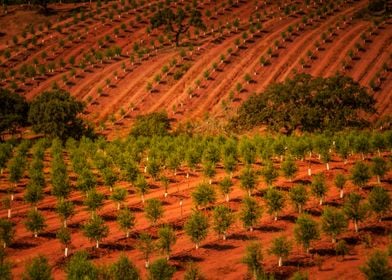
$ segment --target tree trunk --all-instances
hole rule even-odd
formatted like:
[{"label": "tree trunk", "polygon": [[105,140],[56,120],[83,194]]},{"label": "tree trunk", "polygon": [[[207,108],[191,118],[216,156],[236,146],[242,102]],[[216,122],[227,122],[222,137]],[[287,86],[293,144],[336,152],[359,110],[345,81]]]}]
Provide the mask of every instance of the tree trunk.
[{"label": "tree trunk", "polygon": [[199,244],[197,243],[195,243],[195,249],[198,250],[199,248]]},{"label": "tree trunk", "polygon": [[278,264],[279,267],[283,266],[282,265],[282,257],[279,257]]},{"label": "tree trunk", "polygon": [[308,169],[308,176],[312,176],[312,171],[310,166]]},{"label": "tree trunk", "polygon": [[6,246],[6,242],[3,242],[3,247],[5,250]]},{"label": "tree trunk", "polygon": [[381,176],[377,175],[377,183],[380,184],[381,182],[380,177]]},{"label": "tree trunk", "polygon": [[149,260],[145,260],[145,268],[148,268],[149,266]]},{"label": "tree trunk", "polygon": [[144,204],[145,203],[144,194],[142,194],[141,197],[142,203]]},{"label": "tree trunk", "polygon": [[209,183],[211,186],[212,182],[212,179],[209,179]]},{"label": "tree trunk", "polygon": [[166,198],[168,196],[168,192],[166,191],[165,190],[164,197]]},{"label": "tree trunk", "polygon": [[251,233],[252,231],[253,233],[253,227],[251,225],[249,229]]},{"label": "tree trunk", "polygon": [[226,240],[227,236],[225,231],[223,234],[223,240]]},{"label": "tree trunk", "polygon": [[334,237],[333,236],[332,241],[333,244],[336,243],[336,238]]},{"label": "tree trunk", "polygon": [[229,194],[226,194],[225,197],[226,202],[229,202]]},{"label": "tree trunk", "polygon": [[330,166],[328,161],[326,164],[326,168],[328,172],[330,170]]},{"label": "tree trunk", "polygon": [[323,198],[320,198],[319,205],[321,206],[323,203]]},{"label": "tree trunk", "polygon": [[67,228],[67,223],[66,219],[64,219],[63,224],[64,228]]},{"label": "tree trunk", "polygon": [[96,247],[98,250],[99,246],[99,242],[100,241],[96,240]]},{"label": "tree trunk", "polygon": [[344,195],[344,190],[342,189],[344,188],[340,189],[340,198],[342,199]]},{"label": "tree trunk", "polygon": [[274,221],[277,221],[278,219],[278,214],[279,213],[275,212],[274,217]]},{"label": "tree trunk", "polygon": [[11,197],[11,201],[15,200],[14,199],[14,194],[12,192]]},{"label": "tree trunk", "polygon": [[64,256],[67,257],[68,255],[68,247],[65,247],[64,252]]},{"label": "tree trunk", "polygon": [[37,231],[34,231],[34,237],[37,238],[38,236],[38,235]]},{"label": "tree trunk", "polygon": [[300,215],[302,212],[302,205],[298,205],[298,211]]},{"label": "tree trunk", "polygon": [[10,218],[11,218],[11,209],[8,209],[7,217]]},{"label": "tree trunk", "polygon": [[354,224],[355,232],[358,233],[358,224],[357,220],[354,220]]},{"label": "tree trunk", "polygon": [[251,197],[251,190],[248,190],[248,196]]},{"label": "tree trunk", "polygon": [[117,206],[117,210],[120,210],[121,205],[118,201]]}]

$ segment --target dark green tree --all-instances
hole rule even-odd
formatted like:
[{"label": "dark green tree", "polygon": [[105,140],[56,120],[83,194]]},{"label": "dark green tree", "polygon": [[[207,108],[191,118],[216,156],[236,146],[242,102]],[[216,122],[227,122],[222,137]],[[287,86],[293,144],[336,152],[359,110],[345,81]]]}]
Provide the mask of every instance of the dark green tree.
[{"label": "dark green tree", "polygon": [[150,255],[154,252],[155,248],[155,245],[152,238],[150,234],[142,232],[139,236],[139,238],[136,245],[139,251],[140,250],[142,252],[145,262],[145,267],[148,268],[149,266],[149,261]]},{"label": "dark green tree", "polygon": [[347,180],[344,174],[340,173],[336,175],[334,182],[335,185],[340,191],[339,197],[342,199],[344,195],[344,187],[346,183]]},{"label": "dark green tree", "polygon": [[262,213],[262,209],[260,205],[258,204],[256,200],[250,197],[246,197],[243,201],[241,210],[240,214],[240,218],[243,223],[244,227],[249,229],[252,233],[253,229],[253,228],[261,217]]},{"label": "dark green tree", "polygon": [[368,197],[369,205],[371,210],[377,215],[380,222],[381,222],[382,217],[390,210],[391,206],[391,199],[388,192],[384,188],[380,187],[374,187],[370,193]]},{"label": "dark green tree", "polygon": [[5,247],[12,243],[15,233],[15,228],[14,230],[13,223],[9,220],[8,220],[1,218],[0,221],[0,241],[2,244],[4,249]]},{"label": "dark green tree", "polygon": [[33,258],[30,262],[28,262],[25,268],[25,270],[22,277],[23,280],[52,280],[53,278],[51,274],[51,268],[49,265],[47,258],[43,256],[38,256]]},{"label": "dark green tree", "polygon": [[102,239],[108,236],[109,231],[109,227],[105,224],[104,220],[99,216],[95,214],[90,220],[83,225],[83,234],[90,240],[94,240],[96,245],[94,246],[99,249],[99,244]]},{"label": "dark green tree", "polygon": [[190,237],[192,241],[195,245],[195,248],[198,249],[199,247],[200,242],[204,240],[206,238],[208,230],[208,219],[203,213],[199,211],[195,211],[188,219],[185,224],[184,229],[185,229],[185,233]]},{"label": "dark green tree", "polygon": [[278,266],[281,267],[283,263],[283,259],[288,257],[292,248],[292,245],[290,241],[284,236],[280,236],[273,239],[271,248],[269,249],[269,253],[278,257]]},{"label": "dark green tree", "polygon": [[52,91],[47,91],[36,97],[31,103],[28,118],[29,122],[33,125],[33,130],[37,133],[42,133],[51,138],[57,137],[63,140],[67,139],[68,137],[79,138],[86,132],[86,126],[82,120],[78,116],[84,111],[84,104],[78,101],[67,92],[62,90],[54,90]]},{"label": "dark green tree", "polygon": [[87,210],[91,212],[92,216],[94,216],[95,215],[97,210],[98,210],[103,206],[103,202],[105,197],[104,194],[97,192],[94,188],[86,193],[86,197],[84,201],[84,205],[86,206]]},{"label": "dark green tree", "polygon": [[193,191],[191,195],[194,202],[197,208],[202,207],[206,207],[211,204],[213,204],[216,200],[216,193],[214,188],[210,185],[205,183],[201,183],[196,187],[195,191]]},{"label": "dark green tree", "polygon": [[295,185],[297,186],[292,187],[289,194],[291,200],[295,207],[298,211],[299,214],[301,214],[304,207],[309,198],[307,190],[305,186],[303,185]]},{"label": "dark green tree", "polygon": [[110,267],[110,275],[112,280],[140,280],[141,278],[138,270],[136,266],[131,262],[126,255],[122,254],[118,259],[117,261],[113,263]]},{"label": "dark green tree", "polygon": [[179,7],[177,11],[173,11],[170,7],[165,7],[158,10],[150,19],[150,21],[152,28],[157,28],[161,26],[165,28],[166,32],[170,32],[175,36],[175,40],[176,46],[179,46],[180,36],[188,31],[191,26],[198,29],[205,29],[206,27],[202,19],[202,15],[200,11],[194,8],[189,11]]},{"label": "dark green tree", "polygon": [[34,237],[38,237],[38,234],[46,227],[45,220],[44,216],[39,212],[37,210],[31,209],[27,214],[27,218],[25,222],[26,229],[30,231],[34,234]]},{"label": "dark green tree", "polygon": [[359,194],[355,193],[350,193],[347,198],[344,204],[344,212],[346,216],[354,222],[355,232],[358,232],[358,222],[359,222],[365,219],[368,211],[368,205],[364,203],[361,203],[362,198]]},{"label": "dark green tree", "polygon": [[220,236],[222,236],[223,240],[226,240],[227,234],[227,232],[230,227],[234,222],[234,215],[229,207],[222,205],[218,205],[214,208],[213,215],[213,228],[216,233]]},{"label": "dark green tree", "polygon": [[348,223],[344,214],[342,211],[329,207],[325,207],[321,219],[321,227],[323,232],[328,235],[332,237],[332,243],[336,243],[336,237],[346,229],[348,225]]},{"label": "dark green tree", "polygon": [[227,175],[219,184],[220,190],[221,192],[225,197],[226,202],[229,202],[229,195],[232,189],[233,183],[229,176],[228,178]]},{"label": "dark green tree", "polygon": [[117,210],[120,210],[121,205],[125,199],[127,195],[127,190],[123,188],[117,187],[117,189],[116,187],[110,197],[116,204],[117,202]]},{"label": "dark green tree", "polygon": [[148,279],[151,280],[171,280],[176,270],[175,267],[171,266],[166,259],[160,258],[162,259],[158,259],[151,264],[149,268],[149,272]]},{"label": "dark green tree", "polygon": [[293,157],[287,157],[283,163],[281,168],[285,177],[290,180],[290,183],[298,170],[298,168],[295,162],[292,158]]},{"label": "dark green tree", "polygon": [[392,279],[392,268],[390,267],[388,258],[387,254],[381,251],[377,250],[370,256],[365,265],[361,267],[360,268],[361,271],[368,280],[391,279]]},{"label": "dark green tree", "polygon": [[265,198],[268,209],[268,213],[274,215],[274,220],[277,221],[278,217],[278,213],[283,209],[285,202],[285,198],[282,192],[279,191],[273,188],[270,188],[266,193],[264,197]]},{"label": "dark green tree", "polygon": [[172,227],[168,226],[162,226],[158,231],[158,242],[157,247],[166,255],[166,259],[169,260],[172,247],[176,242],[177,240],[175,233]]},{"label": "dark green tree", "polygon": [[64,256],[66,257],[68,256],[68,252],[69,246],[71,242],[71,233],[69,229],[65,227],[61,227],[58,231],[56,235],[60,242],[61,243],[64,245]]},{"label": "dark green tree", "polygon": [[373,175],[377,176],[377,183],[380,184],[381,182],[381,178],[388,172],[389,168],[386,161],[382,158],[378,157],[372,159],[371,171]]},{"label": "dark green tree", "polygon": [[324,174],[322,173],[320,173],[315,176],[314,177],[312,182],[311,187],[312,194],[318,198],[319,200],[319,205],[322,205],[323,201],[323,199],[328,190],[327,187]]},{"label": "dark green tree", "polygon": [[11,132],[13,135],[18,128],[27,124],[27,119],[29,108],[28,104],[25,99],[25,98],[20,95],[16,93],[12,93],[6,90],[7,89],[0,88],[0,135],[5,132]]},{"label": "dark green tree", "polygon": [[63,223],[63,227],[67,227],[67,223],[68,219],[72,217],[74,214],[74,206],[72,201],[68,201],[63,199],[60,199],[57,204],[56,207],[56,211],[60,217]]},{"label": "dark green tree", "polygon": [[243,257],[242,262],[247,265],[248,270],[249,274],[251,274],[253,279],[256,280],[263,274],[263,270],[261,262],[262,262],[263,258],[262,252],[262,248],[260,243],[259,243],[254,242],[249,244],[246,248],[245,256]]},{"label": "dark green tree", "polygon": [[144,197],[146,193],[147,195],[149,188],[150,188],[148,183],[145,178],[142,174],[139,174],[134,184],[138,192],[141,196],[142,203],[144,204],[145,200]]},{"label": "dark green tree", "polygon": [[133,213],[127,208],[124,208],[118,212],[117,221],[117,222],[119,225],[121,230],[123,230],[126,234],[127,239],[129,236],[130,229],[131,229],[134,227],[135,223],[135,217]]},{"label": "dark green tree", "polygon": [[301,214],[298,218],[295,225],[294,230],[294,236],[297,242],[303,246],[307,253],[309,253],[309,249],[311,241],[319,238],[319,228],[317,222],[312,219],[309,215],[305,214]]},{"label": "dark green tree", "polygon": [[248,192],[248,196],[250,197],[252,192],[256,186],[257,175],[256,174],[254,170],[250,167],[245,167],[242,172],[240,178],[241,183],[241,187]]},{"label": "dark green tree", "polygon": [[154,198],[146,201],[146,204],[144,208],[146,218],[149,220],[152,225],[153,226],[155,226],[157,224],[158,220],[162,218],[163,214],[163,209],[162,202],[159,200]]},{"label": "dark green tree", "polygon": [[67,280],[74,280],[87,279],[89,280],[98,279],[98,270],[95,266],[88,258],[88,253],[84,251],[77,251],[71,258],[66,267]]},{"label": "dark green tree", "polygon": [[353,183],[361,189],[365,186],[371,177],[369,167],[363,162],[359,161],[355,163],[351,170],[351,179]]},{"label": "dark green tree", "polygon": [[262,171],[262,174],[267,185],[271,188],[273,183],[276,179],[278,176],[278,172],[273,165],[272,161],[268,161],[264,167]]}]

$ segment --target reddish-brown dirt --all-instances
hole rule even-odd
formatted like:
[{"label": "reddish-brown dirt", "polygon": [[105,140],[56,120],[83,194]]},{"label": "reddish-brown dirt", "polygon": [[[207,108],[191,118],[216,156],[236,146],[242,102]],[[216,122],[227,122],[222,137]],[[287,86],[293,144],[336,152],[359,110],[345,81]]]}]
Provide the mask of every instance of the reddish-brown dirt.
[{"label": "reddish-brown dirt", "polygon": [[[17,72],[15,80],[9,77],[0,84],[7,87],[15,83],[21,93],[30,99],[51,87],[54,82],[87,103],[87,118],[96,124],[103,124],[104,134],[111,136],[122,135],[127,132],[135,117],[139,114],[165,109],[178,122],[202,119],[207,115],[223,120],[235,112],[235,108],[252,93],[262,91],[268,84],[288,78],[295,72],[305,72],[318,76],[328,76],[340,71],[356,79],[364,86],[368,86],[372,80],[381,85],[374,94],[377,101],[378,115],[390,114],[391,71],[383,71],[383,63],[391,69],[391,19],[383,20],[375,27],[371,21],[355,18],[355,13],[366,6],[367,1],[347,2],[320,17],[316,16],[303,25],[300,12],[287,16],[276,4],[255,6],[252,1],[239,1],[237,5],[224,9],[218,4],[207,2],[199,5],[202,11],[211,11],[212,15],[209,19],[203,14],[208,29],[197,36],[191,28],[190,40],[183,34],[183,41],[186,58],[182,60],[176,47],[166,40],[163,44],[158,43],[162,30],[153,30],[149,36],[146,32],[151,12],[145,7],[123,11],[120,16],[111,9],[113,3],[103,4],[100,15],[95,14],[97,4],[80,6],[68,5],[51,6],[57,13],[48,18],[52,23],[52,30],[39,31],[37,25],[45,25],[46,19],[34,12],[28,12],[22,7],[11,7],[8,14],[0,17],[0,25],[7,31],[0,41],[0,50],[11,49],[11,59],[4,58],[0,70],[7,72],[12,68]],[[18,71],[23,64],[32,65],[35,59],[40,64],[50,61],[57,62],[53,72],[20,81]],[[107,47],[119,46],[123,49],[121,56],[85,64],[84,71],[77,66],[93,50],[105,52]],[[22,45],[21,31],[31,21],[35,27],[38,46],[29,45],[28,50]],[[91,10],[95,17],[75,23],[70,14],[78,8],[85,11],[86,16]],[[140,60],[134,50],[135,43],[150,49],[152,40],[157,48]],[[160,83],[154,82],[154,78],[174,57],[178,65],[170,67],[167,75],[163,75]],[[286,1],[286,5],[296,3],[305,15],[318,10],[320,4],[311,4],[308,8],[298,2]],[[262,32],[258,30],[251,36],[249,18],[256,22],[258,11],[261,15]],[[225,29],[220,35],[217,26],[232,23],[234,18],[238,18],[240,23],[239,29]],[[259,62],[261,54],[268,58],[267,51],[270,47],[274,50],[270,65],[262,67]],[[282,42],[281,33],[291,25],[294,31],[289,40]],[[349,62],[348,51],[353,50],[358,42],[365,48],[356,52],[353,60]],[[175,80],[173,75],[184,63],[189,65],[179,79]],[[23,16],[22,24],[8,28],[9,23],[14,21]],[[253,77],[248,85],[243,79],[247,72]],[[15,49],[11,35],[17,35],[19,40]],[[237,83],[241,83],[244,89],[239,93],[235,90]],[[360,36],[363,32],[367,34],[367,42],[362,42]],[[211,77],[205,81],[203,74],[208,69]],[[154,90],[150,93],[145,87],[151,82]],[[324,31],[329,39],[324,43],[321,37]],[[349,68],[343,69],[342,62],[348,60]],[[69,64],[70,57],[75,58],[75,67]],[[246,31],[248,35],[247,41],[243,42],[242,35]],[[309,50],[315,55],[310,61],[307,56]],[[279,41],[280,47],[276,50],[274,46],[275,39]],[[237,38],[241,42],[238,50],[234,44]],[[76,77],[71,77],[71,68],[76,69]],[[193,52],[187,48],[187,43],[193,43]],[[215,61],[218,65],[215,72],[211,67]],[[317,40],[321,46],[318,51],[314,45]],[[61,59],[65,61],[65,67],[58,66]],[[201,80],[200,89],[195,85],[196,80]],[[27,41],[34,37],[27,31]],[[44,51],[48,54],[46,59],[41,59]],[[225,54],[225,61],[221,64],[220,57]],[[113,14],[113,20],[108,19],[110,10]],[[55,31],[58,26],[62,26],[61,33]],[[230,48],[234,51],[230,56],[226,51]],[[305,60],[305,67],[301,68],[301,59]],[[63,75],[67,75],[67,86],[63,80]],[[139,19],[140,13],[145,10],[146,14]],[[231,89],[235,98],[229,99]],[[134,56],[134,64],[129,59],[130,55]],[[111,42],[106,41],[105,36],[110,36]],[[64,20],[55,22],[60,15]],[[118,36],[114,34],[115,28],[119,30]],[[106,80],[110,80],[110,87],[106,86]],[[125,31],[120,25],[125,23]],[[59,44],[64,40],[64,48]],[[102,95],[97,94],[102,87]],[[98,46],[102,40],[102,49]],[[301,28],[296,30],[296,23]],[[114,79],[117,71],[118,79]],[[118,8],[123,8],[118,2]]]}]

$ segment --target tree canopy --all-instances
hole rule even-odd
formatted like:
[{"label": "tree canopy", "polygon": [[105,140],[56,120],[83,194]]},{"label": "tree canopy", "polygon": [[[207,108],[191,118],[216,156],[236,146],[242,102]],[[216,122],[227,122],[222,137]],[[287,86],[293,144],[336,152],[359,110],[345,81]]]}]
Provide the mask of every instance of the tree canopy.
[{"label": "tree canopy", "polygon": [[237,116],[231,120],[231,126],[237,129],[248,129],[258,125],[267,125],[272,129],[278,131],[283,131],[289,134],[298,129],[303,131],[312,132],[327,130],[337,131],[347,127],[355,127],[362,126],[367,123],[363,117],[363,113],[375,113],[375,99],[367,93],[366,88],[361,86],[351,78],[346,76],[338,75],[326,78],[314,77],[308,74],[298,74],[293,79],[288,79],[284,82],[272,84],[261,94],[252,95],[249,99],[240,106]]},{"label": "tree canopy", "polygon": [[27,102],[26,102],[25,98],[15,93],[12,93],[4,89],[0,88],[0,134],[8,131],[14,133],[18,127],[23,126],[27,124],[27,119],[29,107]]},{"label": "tree canopy", "polygon": [[57,137],[64,140],[69,137],[80,138],[86,131],[86,127],[83,121],[77,116],[83,112],[84,106],[82,102],[78,101],[67,92],[62,90],[45,91],[33,100],[31,104],[28,119],[33,126],[33,130],[37,133],[42,133],[51,138]]},{"label": "tree canopy", "polygon": [[151,137],[154,136],[163,136],[168,135],[168,131],[170,130],[170,121],[168,117],[166,112],[156,112],[144,115],[136,116],[136,120],[131,130],[131,135],[138,137],[139,136]]},{"label": "tree canopy", "polygon": [[151,17],[150,21],[152,28],[157,28],[164,25],[166,31],[174,34],[177,47],[179,44],[181,34],[186,33],[190,27],[205,29],[206,27],[202,19],[201,12],[194,8],[189,11],[182,9],[184,8],[178,7],[177,11],[173,11],[170,7],[165,7],[159,10]]}]

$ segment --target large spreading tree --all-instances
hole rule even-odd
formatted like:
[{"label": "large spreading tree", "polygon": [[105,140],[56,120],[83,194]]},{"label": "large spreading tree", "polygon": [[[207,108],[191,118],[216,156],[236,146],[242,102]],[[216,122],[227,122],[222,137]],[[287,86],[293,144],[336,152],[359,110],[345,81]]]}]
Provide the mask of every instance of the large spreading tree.
[{"label": "large spreading tree", "polygon": [[47,91],[36,97],[31,103],[28,118],[29,122],[33,125],[33,130],[37,133],[42,133],[51,138],[57,137],[64,140],[69,137],[78,138],[86,132],[86,127],[83,121],[79,118],[79,114],[83,113],[84,105],[82,102],[78,101],[67,92],[63,90],[55,90],[51,91]]},{"label": "large spreading tree", "polygon": [[193,27],[201,29],[205,29],[206,27],[202,19],[201,12],[194,8],[188,11],[180,7],[175,11],[169,7],[165,7],[159,10],[151,17],[150,21],[152,28],[157,28],[163,26],[166,32],[171,33],[175,36],[175,40],[176,46],[179,46],[180,36],[188,31],[190,27]]},{"label": "large spreading tree", "polygon": [[238,111],[238,115],[231,122],[232,126],[237,129],[248,129],[254,126],[263,124],[267,125],[274,130],[281,131],[290,134],[296,130],[311,132],[326,130],[336,131],[348,127],[355,127],[365,125],[364,113],[375,113],[375,101],[373,97],[367,93],[366,88],[361,86],[360,84],[349,77],[338,75],[326,78],[316,77],[306,74],[299,74],[292,78],[280,83],[271,84],[263,93],[251,96],[247,101],[242,104]]}]

